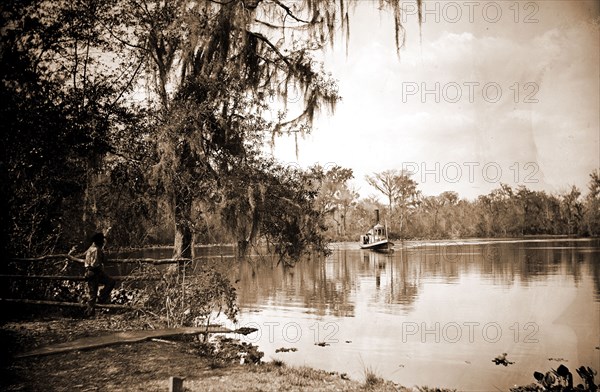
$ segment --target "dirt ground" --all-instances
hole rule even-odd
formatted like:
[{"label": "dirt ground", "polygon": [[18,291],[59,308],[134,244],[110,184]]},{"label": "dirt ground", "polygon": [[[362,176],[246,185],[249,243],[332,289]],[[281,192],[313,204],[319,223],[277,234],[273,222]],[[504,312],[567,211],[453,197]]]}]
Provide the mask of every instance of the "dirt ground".
[{"label": "dirt ground", "polygon": [[91,319],[72,318],[59,316],[36,319],[3,321],[0,327],[0,337],[3,351],[0,378],[0,390],[7,391],[168,391],[170,376],[185,377],[184,385],[185,391],[289,391],[316,390],[321,391],[398,390],[405,391],[405,389],[375,377],[368,382],[348,379],[343,375],[303,367],[293,368],[280,363],[272,364],[235,364],[215,366],[214,360],[197,355],[186,339],[152,341],[35,357],[17,358],[18,354],[53,343],[60,343],[87,336],[95,336],[117,331],[152,327],[125,315],[100,314]]}]

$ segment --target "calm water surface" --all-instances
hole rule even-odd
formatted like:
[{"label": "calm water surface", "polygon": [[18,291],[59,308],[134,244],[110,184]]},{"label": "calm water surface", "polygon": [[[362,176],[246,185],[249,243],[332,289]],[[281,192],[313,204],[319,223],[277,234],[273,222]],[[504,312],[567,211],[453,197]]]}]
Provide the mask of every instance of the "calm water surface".
[{"label": "calm water surface", "polygon": [[[356,244],[336,244],[331,257],[299,263],[295,268],[283,268],[269,258],[254,258],[241,262],[232,257],[232,249],[214,248],[205,252],[207,259],[219,264],[236,283],[241,311],[238,325],[260,328],[258,332],[243,339],[260,346],[266,360],[278,358],[292,365],[303,365],[346,373],[352,378],[362,380],[366,369],[406,386],[420,385],[439,386],[471,391],[507,390],[512,386],[533,383],[533,371],[546,371],[563,363],[571,369],[577,382],[576,368],[584,364],[600,371],[600,240],[520,240],[429,242],[407,242],[397,245],[392,255],[360,250]],[[503,352],[514,365],[496,366],[491,360]],[[281,347],[296,348],[296,352],[275,352]]]}]

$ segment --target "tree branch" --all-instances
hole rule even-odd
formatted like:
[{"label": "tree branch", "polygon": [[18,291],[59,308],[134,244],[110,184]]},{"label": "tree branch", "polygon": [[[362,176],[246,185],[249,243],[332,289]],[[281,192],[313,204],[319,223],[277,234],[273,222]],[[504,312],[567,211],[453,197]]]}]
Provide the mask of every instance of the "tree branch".
[{"label": "tree branch", "polygon": [[119,95],[110,106],[111,106],[111,108],[115,106],[116,104],[127,90],[130,88],[136,76],[144,62],[144,61],[143,57],[138,66],[132,75],[129,81],[121,91]]},{"label": "tree branch", "polygon": [[232,0],[224,2],[219,1],[215,0],[209,0],[210,2],[222,5],[226,5],[230,4],[234,1],[236,0]]},{"label": "tree branch", "polygon": [[265,43],[275,51],[280,58],[290,67],[292,67],[292,65],[288,58],[283,55],[279,50],[270,40],[260,33],[256,33],[254,32],[248,31],[248,33],[264,42]]},{"label": "tree branch", "polygon": [[294,14],[289,7],[282,3],[278,0],[274,0],[275,5],[276,4],[285,10],[287,14],[295,20],[302,23],[310,24],[310,22],[299,18],[296,16]]},{"label": "tree branch", "polygon": [[[278,25],[268,22],[257,19],[253,20],[257,23],[261,24],[270,28],[277,29],[284,29],[287,27],[284,25]],[[308,27],[306,26],[295,26],[294,29],[305,29]]]},{"label": "tree branch", "polygon": [[114,34],[112,30],[104,23],[100,20],[100,23],[112,37],[118,41],[122,44],[129,47],[142,50],[142,51],[146,51],[147,49],[148,48],[139,45],[133,44],[124,40],[118,36]]}]

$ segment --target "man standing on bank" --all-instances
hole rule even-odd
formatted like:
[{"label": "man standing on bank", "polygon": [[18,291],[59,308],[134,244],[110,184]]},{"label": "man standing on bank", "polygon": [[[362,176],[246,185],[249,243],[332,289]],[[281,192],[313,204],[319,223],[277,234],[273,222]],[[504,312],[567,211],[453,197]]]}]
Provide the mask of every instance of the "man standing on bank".
[{"label": "man standing on bank", "polygon": [[[84,265],[86,270],[85,276],[88,287],[89,301],[84,315],[89,316],[93,315],[96,302],[98,299],[98,303],[107,303],[110,298],[110,294],[115,285],[115,280],[113,279],[104,272],[104,264],[106,257],[103,249],[105,242],[105,234],[101,232],[92,235],[92,244],[86,252]],[[99,285],[103,286],[98,297],[98,291]],[[111,229],[109,228],[106,233]]]}]

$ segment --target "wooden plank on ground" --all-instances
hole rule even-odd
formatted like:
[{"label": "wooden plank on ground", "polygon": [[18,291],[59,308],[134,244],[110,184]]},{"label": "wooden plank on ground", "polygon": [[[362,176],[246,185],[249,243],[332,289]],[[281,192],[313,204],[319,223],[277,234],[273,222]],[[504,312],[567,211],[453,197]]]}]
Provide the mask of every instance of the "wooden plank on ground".
[{"label": "wooden plank on ground", "polygon": [[119,344],[127,344],[140,342],[155,338],[161,338],[185,335],[194,335],[212,333],[237,333],[244,334],[251,333],[256,330],[245,328],[237,330],[233,330],[217,325],[210,325],[202,327],[187,327],[167,329],[147,330],[142,330],[119,332],[103,336],[87,337],[71,341],[39,348],[22,354],[16,355],[16,358],[21,358],[62,353],[81,350],[99,348]]}]

